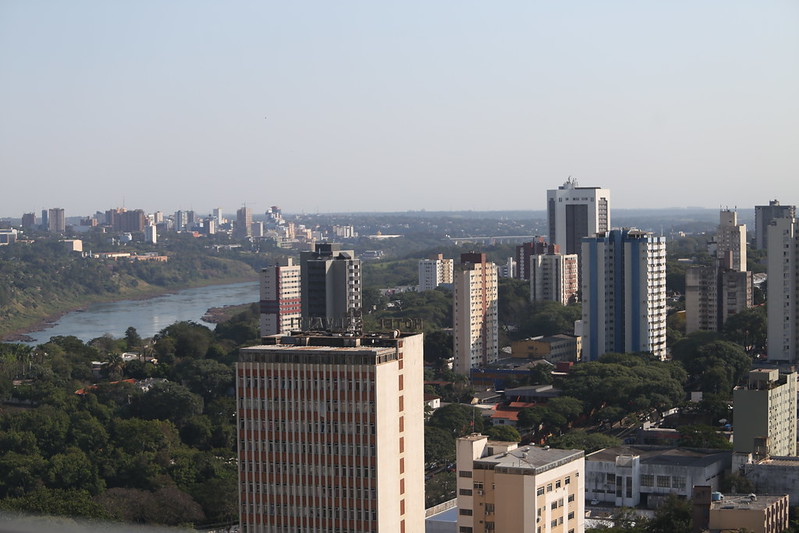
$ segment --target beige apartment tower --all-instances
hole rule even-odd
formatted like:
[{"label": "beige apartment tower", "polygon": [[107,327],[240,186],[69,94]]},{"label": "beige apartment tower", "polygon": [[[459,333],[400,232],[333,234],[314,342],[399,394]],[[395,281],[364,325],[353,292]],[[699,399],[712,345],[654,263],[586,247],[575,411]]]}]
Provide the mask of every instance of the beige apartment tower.
[{"label": "beige apartment tower", "polygon": [[584,533],[585,495],[584,477],[585,467],[584,451],[580,450],[565,450],[528,446],[518,447],[517,443],[489,441],[487,436],[475,434],[457,440],[457,480],[458,532],[465,533]]},{"label": "beige apartment tower", "polygon": [[292,258],[288,258],[262,269],[260,281],[260,330],[262,336],[281,334],[290,334],[293,329],[299,329],[301,324],[301,297],[300,266],[294,264]]},{"label": "beige apartment tower", "polygon": [[241,349],[236,371],[239,459],[240,528],[242,532],[293,533],[303,531],[319,533],[420,533],[424,531],[423,342],[421,334],[403,336],[393,334],[362,337],[307,335],[265,337],[263,345]]},{"label": "beige apartment tower", "polygon": [[461,253],[460,263],[455,267],[454,274],[453,323],[454,351],[454,371],[463,375],[469,375],[471,368],[483,367],[498,360],[499,351],[498,328],[498,278],[497,269],[493,262],[486,262],[486,255],[481,253]]},{"label": "beige apartment tower", "polygon": [[722,267],[740,272],[747,270],[746,225],[737,223],[737,213],[728,209],[720,211],[720,220],[716,235],[716,255]]},{"label": "beige apartment tower", "polygon": [[576,302],[579,289],[578,263],[578,254],[565,254],[554,253],[550,254],[528,255],[530,282],[530,295],[531,301],[556,301],[564,305]]}]

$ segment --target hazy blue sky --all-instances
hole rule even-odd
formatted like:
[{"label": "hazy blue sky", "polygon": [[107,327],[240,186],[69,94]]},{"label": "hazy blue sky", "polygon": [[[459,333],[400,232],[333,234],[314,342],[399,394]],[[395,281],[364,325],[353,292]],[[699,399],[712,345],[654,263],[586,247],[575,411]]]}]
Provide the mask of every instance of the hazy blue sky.
[{"label": "hazy blue sky", "polygon": [[168,211],[193,208],[203,214],[218,206],[231,213],[245,202],[259,212],[276,203],[288,212],[347,211],[544,209],[546,189],[558,186],[571,174],[583,185],[610,187],[614,208],[735,205],[745,209],[777,197],[784,203],[799,203],[799,3],[794,0],[587,1],[239,1],[3,0],[0,4],[0,217],[61,205],[69,217],[119,206]]}]

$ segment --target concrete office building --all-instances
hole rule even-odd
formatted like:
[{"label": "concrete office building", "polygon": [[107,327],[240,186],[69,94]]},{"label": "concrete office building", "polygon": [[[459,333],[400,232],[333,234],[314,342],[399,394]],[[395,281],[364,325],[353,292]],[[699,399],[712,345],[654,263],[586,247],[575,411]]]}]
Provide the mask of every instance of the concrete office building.
[{"label": "concrete office building", "polygon": [[36,224],[36,217],[35,213],[24,213],[22,217],[22,225],[21,223],[23,229],[33,229]]},{"label": "concrete office building", "polygon": [[595,360],[605,352],[649,352],[661,358],[666,356],[666,249],[665,238],[635,229],[613,230],[583,239],[582,264],[583,268],[582,283],[583,360]]},{"label": "concrete office building", "polygon": [[314,251],[303,251],[300,258],[302,318],[315,323],[310,329],[323,329],[329,326],[352,331],[360,331],[361,295],[361,263],[352,250],[341,250],[338,243],[316,243]]},{"label": "concrete office building", "polygon": [[530,301],[555,301],[565,305],[576,302],[579,288],[578,263],[578,254],[547,253],[528,256],[528,261],[530,265]]},{"label": "concrete office building", "polygon": [[771,221],[768,231],[768,282],[767,286],[768,316],[767,336],[768,342],[768,361],[795,363],[799,360],[799,247],[799,226],[795,218],[778,218]]},{"label": "concrete office building", "polygon": [[792,205],[780,205],[779,200],[771,200],[768,205],[755,206],[755,238],[754,243],[756,248],[762,250],[767,250],[768,240],[768,227],[773,220],[780,218],[794,218],[796,215],[796,207]]},{"label": "concrete office building", "polygon": [[281,334],[290,334],[293,329],[299,329],[301,322],[301,283],[300,266],[293,264],[292,258],[288,258],[262,269],[260,280],[260,330],[262,336]]},{"label": "concrete office building", "polygon": [[241,532],[295,533],[301,531],[340,533],[411,533],[424,531],[423,360],[422,334],[403,336],[336,337],[307,335],[265,337],[263,345],[241,349],[236,371],[240,521]]},{"label": "concrete office building", "polygon": [[453,284],[454,259],[445,259],[442,254],[438,254],[435,259],[423,259],[419,261],[418,272],[419,282],[417,288],[418,291],[432,290],[443,284]]},{"label": "concrete office building", "polygon": [[468,376],[471,368],[485,366],[496,361],[499,355],[498,322],[498,276],[496,266],[486,260],[486,255],[482,253],[463,253],[460,258],[460,263],[454,268],[453,323],[454,351],[454,372]]},{"label": "concrete office building", "polygon": [[694,485],[709,485],[716,491],[724,474],[730,468],[732,455],[729,451],[661,446],[636,445],[607,448],[587,455],[585,461],[586,499],[595,500],[618,507],[642,507],[657,508],[670,494],[689,499]]},{"label": "concrete office building", "polygon": [[456,452],[458,519],[458,532],[481,533],[487,532],[510,533],[580,533],[584,532],[585,498],[584,474],[585,464],[584,451],[543,448],[530,445],[519,448],[517,443],[489,441],[487,436],[475,434],[458,439]]},{"label": "concrete office building", "polygon": [[581,238],[588,236],[592,236],[597,233],[609,231],[611,227],[610,190],[596,187],[580,187],[576,181],[570,177],[559,189],[547,190],[547,211],[549,231],[549,242],[560,246],[561,251],[566,254],[579,254],[581,250]]},{"label": "concrete office building", "polygon": [[797,455],[797,372],[783,373],[776,369],[757,369],[749,371],[747,385],[737,387],[733,390],[734,452],[751,453],[758,455],[789,456]]},{"label": "concrete office building", "polygon": [[237,210],[237,216],[234,231],[234,236],[237,238],[243,238],[251,236],[252,226],[252,210],[246,206]]},{"label": "concrete office building", "polygon": [[741,272],[747,270],[746,237],[746,224],[737,224],[737,213],[728,209],[720,211],[720,222],[716,233],[714,243],[716,255],[721,267]]},{"label": "concrete office building", "polygon": [[47,228],[49,232],[56,233],[64,233],[66,229],[65,218],[65,213],[63,208],[52,208],[48,210],[47,223]]}]

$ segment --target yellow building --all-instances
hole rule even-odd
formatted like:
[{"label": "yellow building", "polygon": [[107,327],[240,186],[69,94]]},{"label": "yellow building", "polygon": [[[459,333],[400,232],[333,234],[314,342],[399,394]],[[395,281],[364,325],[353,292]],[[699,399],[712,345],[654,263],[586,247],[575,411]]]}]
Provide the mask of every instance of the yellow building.
[{"label": "yellow building", "polygon": [[710,533],[733,533],[744,530],[753,533],[780,533],[787,530],[789,523],[789,495],[758,495],[754,494],[729,496],[710,492],[710,488],[706,486],[696,486],[693,494],[694,510],[694,526]]},{"label": "yellow building", "polygon": [[514,443],[489,441],[485,435],[474,434],[457,440],[457,471],[458,533],[500,532],[505,533],[582,533],[584,529],[584,452],[580,450],[562,450],[528,445],[520,448]]},{"label": "yellow building", "polygon": [[581,337],[562,334],[550,336],[540,336],[513,342],[511,346],[512,353],[512,357],[516,358],[531,359],[545,359],[550,362],[577,361],[581,359],[582,348]]}]

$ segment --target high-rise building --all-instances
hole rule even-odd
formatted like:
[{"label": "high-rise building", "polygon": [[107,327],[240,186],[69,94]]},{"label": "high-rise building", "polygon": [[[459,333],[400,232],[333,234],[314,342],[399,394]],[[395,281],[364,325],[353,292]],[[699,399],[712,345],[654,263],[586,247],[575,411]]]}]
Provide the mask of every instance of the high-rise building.
[{"label": "high-rise building", "polygon": [[585,459],[583,450],[566,450],[528,445],[520,448],[516,443],[489,441],[487,436],[474,434],[458,439],[456,448],[457,482],[458,531],[480,533],[582,533],[585,529]]},{"label": "high-rise building", "polygon": [[740,272],[747,271],[746,236],[746,224],[737,224],[737,213],[728,209],[720,211],[720,221],[713,244],[716,250],[716,256],[722,267]]},{"label": "high-rise building", "polygon": [[634,229],[615,230],[583,239],[582,259],[583,360],[595,360],[601,355],[608,352],[649,352],[661,358],[666,356],[666,247],[664,238]]},{"label": "high-rise building", "polygon": [[576,302],[579,289],[578,264],[578,254],[571,254],[548,253],[528,256],[528,262],[530,266],[530,295],[531,301],[556,301],[564,305]]},{"label": "high-rise building", "polygon": [[797,372],[782,373],[777,369],[760,369],[750,370],[746,385],[737,387],[733,390],[734,444],[734,452],[754,453],[758,455],[785,456],[797,455]]},{"label": "high-rise building", "polygon": [[780,361],[795,363],[799,361],[799,224],[795,218],[776,218],[770,223],[768,232],[767,269],[768,280],[767,289],[768,312],[767,341],[768,361]]},{"label": "high-rise building", "polygon": [[66,231],[65,216],[64,208],[52,208],[48,210],[47,224],[49,232],[58,233],[63,233]]},{"label": "high-rise building", "polygon": [[290,334],[292,330],[300,328],[301,310],[301,299],[300,266],[294,264],[292,258],[288,258],[262,269],[260,287],[260,330],[262,336],[281,334]]},{"label": "high-rise building", "polygon": [[153,244],[157,243],[157,225],[149,225],[144,227],[145,242]]},{"label": "high-rise building", "polygon": [[530,280],[530,256],[534,255],[550,253],[560,253],[560,247],[553,244],[547,244],[543,237],[537,237],[535,241],[527,242],[516,246],[514,257],[517,265],[516,274],[516,279]]},{"label": "high-rise building", "polygon": [[188,212],[181,210],[175,212],[174,219],[174,227],[175,231],[182,231],[187,228],[188,222]]},{"label": "high-rise building", "polygon": [[46,231],[49,230],[49,211],[46,209],[42,209],[41,214],[41,218],[42,222],[41,224],[41,228]]},{"label": "high-rise building", "polygon": [[331,337],[315,335],[265,337],[263,345],[241,349],[236,371],[240,521],[241,532],[375,532],[424,532],[424,483],[423,342],[421,334],[405,336]]},{"label": "high-rise building", "polygon": [[36,217],[35,213],[23,213],[22,220],[21,224],[23,229],[31,229],[35,227],[36,223]]},{"label": "high-rise building", "polygon": [[581,238],[610,230],[611,225],[610,190],[596,187],[579,187],[577,181],[570,177],[559,189],[547,190],[547,209],[549,232],[549,243],[559,245],[564,254],[579,254],[581,249]]},{"label": "high-rise building", "polygon": [[716,266],[691,266],[686,271],[685,304],[686,334],[701,330],[708,331],[720,331],[728,318],[753,306],[752,272],[746,271],[741,272]]},{"label": "high-rise building", "polygon": [[238,238],[244,238],[251,235],[252,215],[252,210],[246,206],[237,210],[237,216],[235,228],[235,236]]},{"label": "high-rise building", "polygon": [[213,217],[216,221],[216,226],[221,226],[223,223],[223,218],[222,209],[220,208],[214,208],[212,212]]},{"label": "high-rise building", "polygon": [[755,248],[766,251],[768,242],[768,227],[772,220],[779,218],[794,218],[796,215],[796,206],[790,205],[780,205],[779,200],[771,200],[768,205],[755,206]]},{"label": "high-rise building", "polygon": [[445,259],[442,254],[438,254],[435,259],[423,259],[419,261],[418,269],[419,281],[417,288],[418,291],[432,290],[443,284],[452,284],[453,278],[454,260],[450,259]]},{"label": "high-rise building", "polygon": [[331,325],[336,328],[357,331],[361,329],[361,263],[352,250],[341,250],[339,243],[316,243],[314,251],[302,252],[300,256],[302,317],[311,323],[310,329],[324,329]]},{"label": "high-rise building", "polygon": [[460,263],[454,268],[453,325],[454,349],[454,371],[467,376],[471,368],[482,367],[494,362],[498,359],[499,351],[498,328],[498,278],[496,265],[487,261],[485,253],[465,253],[460,255]]}]

